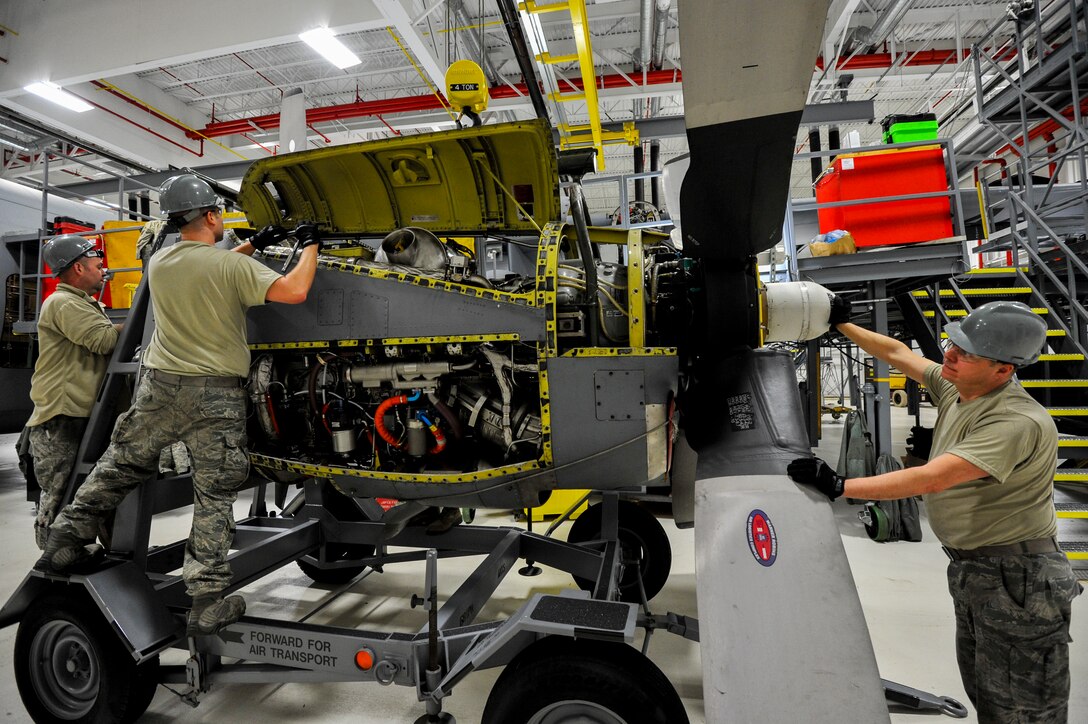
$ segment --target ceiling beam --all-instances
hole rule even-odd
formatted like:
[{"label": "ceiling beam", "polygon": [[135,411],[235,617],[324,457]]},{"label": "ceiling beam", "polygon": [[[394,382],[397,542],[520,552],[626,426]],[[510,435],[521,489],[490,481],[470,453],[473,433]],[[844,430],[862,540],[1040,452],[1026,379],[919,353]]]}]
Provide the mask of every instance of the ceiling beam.
[{"label": "ceiling beam", "polygon": [[385,20],[371,1],[312,0],[292,3],[277,3],[273,13],[267,0],[232,0],[229,4],[229,19],[224,16],[224,3],[219,0],[188,0],[184,7],[185,23],[200,31],[184,32],[169,25],[169,19],[179,17],[177,0],[99,0],[92,2],[7,2],[4,25],[17,31],[18,52],[11,52],[0,78],[0,98],[24,95],[23,86],[36,81],[49,80],[62,86],[218,56],[234,52],[298,41],[297,33],[323,24],[338,33],[383,27]]},{"label": "ceiling beam", "polygon": [[373,0],[375,5],[392,24],[393,28],[411,51],[437,93],[444,94],[445,90],[445,74],[430,51],[422,37],[416,29],[403,5],[397,0]]}]

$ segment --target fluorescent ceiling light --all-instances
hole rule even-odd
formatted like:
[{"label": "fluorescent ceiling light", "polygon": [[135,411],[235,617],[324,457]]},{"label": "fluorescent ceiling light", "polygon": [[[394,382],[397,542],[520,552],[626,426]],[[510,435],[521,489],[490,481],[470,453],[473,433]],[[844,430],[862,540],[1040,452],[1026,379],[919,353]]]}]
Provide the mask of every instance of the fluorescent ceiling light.
[{"label": "fluorescent ceiling light", "polygon": [[81,202],[90,206],[109,210],[114,208],[104,203],[93,199],[85,199]]},{"label": "fluorescent ceiling light", "polygon": [[6,145],[19,150],[26,151],[31,150],[26,146],[3,137],[0,137],[0,144]]},{"label": "fluorescent ceiling light", "polygon": [[299,38],[318,52],[340,69],[345,69],[361,63],[360,59],[341,42],[336,37],[327,27],[319,27],[300,34]]},{"label": "fluorescent ceiling light", "polygon": [[36,82],[24,87],[25,91],[35,94],[64,107],[80,113],[91,110],[93,106],[62,89],[56,84],[46,81],[44,82]]}]

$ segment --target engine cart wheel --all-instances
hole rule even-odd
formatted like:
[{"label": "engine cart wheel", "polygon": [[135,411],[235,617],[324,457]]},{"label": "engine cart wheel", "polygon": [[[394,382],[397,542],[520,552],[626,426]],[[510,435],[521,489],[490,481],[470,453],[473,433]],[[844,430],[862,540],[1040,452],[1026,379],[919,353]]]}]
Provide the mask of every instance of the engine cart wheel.
[{"label": "engine cart wheel", "polygon": [[158,680],[158,657],[137,665],[90,598],[51,593],[34,602],[20,623],[15,641],[14,658],[16,682],[24,705],[34,722],[81,722],[86,723],[133,722],[143,714],[153,698]]},{"label": "engine cart wheel", "polygon": [[[346,583],[357,577],[366,569],[365,565],[326,568],[300,559],[297,564],[304,574],[317,583],[336,585]],[[329,486],[325,496],[326,507],[338,521],[357,522],[365,520],[365,516],[352,499]],[[332,542],[325,545],[324,555],[327,561],[334,562],[356,560],[370,557],[374,554],[375,546],[368,544],[353,544]]]},{"label": "engine cart wheel", "polygon": [[[642,506],[628,501],[618,501],[618,534],[624,570],[619,583],[620,600],[627,602],[641,602],[638,578],[641,574],[647,600],[651,599],[664,587],[671,570],[671,547],[667,534],[658,520]],[[603,512],[603,505],[598,503],[591,506],[574,521],[570,529],[567,540],[571,543],[582,543],[601,538]],[[596,582],[575,576],[576,583],[584,590],[592,590]]]},{"label": "engine cart wheel", "polygon": [[899,407],[903,407],[907,405],[907,395],[905,391],[897,389],[891,392],[891,402],[893,406]]},{"label": "engine cart wheel", "polygon": [[877,542],[884,542],[888,541],[890,534],[890,522],[887,515],[884,510],[877,505],[872,503],[867,503],[866,506],[870,516],[869,521],[865,526],[866,532],[870,539]]},{"label": "engine cart wheel", "polygon": [[482,718],[483,724],[557,724],[564,722],[595,724],[684,724],[689,720],[676,691],[661,670],[634,648],[625,644],[550,636],[528,646],[508,664],[491,689]]}]

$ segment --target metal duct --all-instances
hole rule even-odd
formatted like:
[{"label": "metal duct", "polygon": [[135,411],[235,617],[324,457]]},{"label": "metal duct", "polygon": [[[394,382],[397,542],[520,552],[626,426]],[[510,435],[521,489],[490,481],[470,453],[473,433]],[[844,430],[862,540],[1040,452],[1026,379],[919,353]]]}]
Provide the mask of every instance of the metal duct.
[{"label": "metal duct", "polygon": [[[810,158],[810,168],[812,183],[815,183],[821,174],[823,169],[823,157],[814,157]],[[812,127],[809,131],[809,139],[810,151],[814,153],[819,152],[821,148],[820,132],[818,127]]]},{"label": "metal duct", "polygon": [[652,56],[652,46],[654,11],[654,0],[642,0],[640,14],[640,47],[635,69],[636,72],[642,72],[649,69]]},{"label": "metal duct", "polygon": [[662,68],[665,56],[666,38],[671,0],[656,0],[656,9],[654,22],[655,26],[652,47],[652,68],[657,71]]},{"label": "metal duct", "polygon": [[895,0],[885,8],[864,39],[865,43],[874,48],[882,44],[891,32],[898,24],[912,4],[913,0]]},{"label": "metal duct", "polygon": [[281,153],[300,151],[307,149],[307,129],[305,96],[302,88],[296,87],[285,91],[282,97],[281,102],[279,132],[279,144]]},{"label": "metal duct", "polygon": [[474,22],[469,17],[465,9],[463,0],[449,0],[448,4],[455,26],[462,29],[456,37],[463,44],[467,58],[478,61],[484,71],[489,83],[493,87],[499,84],[500,78],[486,52],[486,48],[480,43],[480,37],[470,27],[484,22],[483,16]]},{"label": "metal duct", "polygon": [[[650,171],[661,171],[660,162],[660,141],[656,140],[652,140],[650,144]],[[651,179],[651,203],[655,209],[660,209],[660,196],[659,192],[660,182],[660,177],[655,177]]]}]

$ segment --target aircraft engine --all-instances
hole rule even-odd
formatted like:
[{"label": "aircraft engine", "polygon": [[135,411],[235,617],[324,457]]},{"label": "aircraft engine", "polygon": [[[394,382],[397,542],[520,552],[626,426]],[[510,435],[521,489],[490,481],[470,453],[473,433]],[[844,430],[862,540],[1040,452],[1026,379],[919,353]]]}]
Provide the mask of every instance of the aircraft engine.
[{"label": "aircraft engine", "polygon": [[359,469],[404,472],[465,472],[538,458],[542,441],[535,350],[520,344],[481,344],[422,345],[317,352],[278,351],[261,355],[253,365],[249,384],[254,411],[250,432],[251,451]]}]

